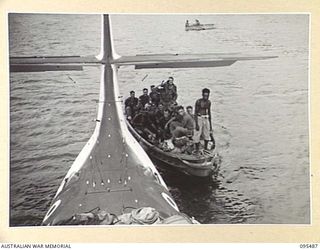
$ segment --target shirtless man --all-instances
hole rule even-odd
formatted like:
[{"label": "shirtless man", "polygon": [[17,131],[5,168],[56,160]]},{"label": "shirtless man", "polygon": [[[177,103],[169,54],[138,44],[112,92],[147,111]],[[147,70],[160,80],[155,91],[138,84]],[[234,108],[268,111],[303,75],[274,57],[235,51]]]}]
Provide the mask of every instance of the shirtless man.
[{"label": "shirtless man", "polygon": [[197,153],[199,151],[200,137],[202,136],[204,140],[204,148],[207,149],[209,140],[210,140],[210,135],[212,132],[211,111],[211,103],[209,99],[210,90],[206,88],[205,87],[202,91],[202,98],[198,99],[195,104],[195,111],[194,115],[195,125],[195,129],[193,139],[195,143]]}]

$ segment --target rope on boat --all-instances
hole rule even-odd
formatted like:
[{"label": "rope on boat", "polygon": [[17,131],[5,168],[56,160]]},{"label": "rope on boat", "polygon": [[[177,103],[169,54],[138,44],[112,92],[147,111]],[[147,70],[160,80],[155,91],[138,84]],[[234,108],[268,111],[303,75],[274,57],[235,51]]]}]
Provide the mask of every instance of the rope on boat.
[{"label": "rope on boat", "polygon": [[97,208],[94,208],[91,212],[87,212],[74,215],[68,219],[59,222],[57,225],[117,225],[121,224],[127,225],[132,224],[141,225],[164,224],[198,224],[200,223],[193,218],[190,218],[186,215],[182,213],[177,214],[164,218],[160,214],[157,210],[151,207],[142,207],[138,208],[134,208],[131,212],[118,215],[99,209],[97,212],[92,212]]}]

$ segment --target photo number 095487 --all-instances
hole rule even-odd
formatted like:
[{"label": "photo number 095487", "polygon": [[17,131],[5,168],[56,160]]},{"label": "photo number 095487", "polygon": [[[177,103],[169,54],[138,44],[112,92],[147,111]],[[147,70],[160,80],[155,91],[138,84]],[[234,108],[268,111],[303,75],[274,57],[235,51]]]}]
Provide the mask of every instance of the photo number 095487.
[{"label": "photo number 095487", "polygon": [[318,248],[318,244],[300,244],[300,248],[305,249],[314,249]]}]

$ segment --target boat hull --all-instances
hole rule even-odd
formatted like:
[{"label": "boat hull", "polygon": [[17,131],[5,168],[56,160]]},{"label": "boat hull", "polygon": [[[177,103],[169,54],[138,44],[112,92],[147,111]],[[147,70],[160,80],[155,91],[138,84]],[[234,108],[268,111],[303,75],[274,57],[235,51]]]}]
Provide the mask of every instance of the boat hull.
[{"label": "boat hull", "polygon": [[127,123],[129,130],[142,147],[146,152],[151,159],[157,166],[173,171],[178,171],[191,176],[198,177],[202,177],[217,176],[219,170],[218,157],[216,153],[214,152],[203,155],[195,156],[197,155],[190,155],[178,153],[165,152],[149,142],[140,135],[132,126],[128,121]]}]

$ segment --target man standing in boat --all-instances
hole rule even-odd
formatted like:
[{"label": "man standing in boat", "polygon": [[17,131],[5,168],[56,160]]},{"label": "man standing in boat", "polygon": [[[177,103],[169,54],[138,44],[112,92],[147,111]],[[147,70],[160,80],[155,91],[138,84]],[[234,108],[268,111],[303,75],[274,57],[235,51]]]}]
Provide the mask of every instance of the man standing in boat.
[{"label": "man standing in boat", "polygon": [[212,134],[211,110],[211,103],[209,99],[210,90],[206,88],[205,87],[202,91],[202,98],[197,100],[195,104],[195,113],[194,117],[195,123],[195,130],[193,138],[194,142],[195,142],[196,152],[199,152],[200,139],[201,135],[204,140],[204,148],[208,150],[208,143],[210,139],[210,134]]},{"label": "man standing in boat", "polygon": [[151,103],[155,104],[158,107],[160,100],[160,95],[155,86],[156,85],[152,85],[150,86],[151,90],[151,91],[149,95]]},{"label": "man standing in boat", "polygon": [[173,77],[169,77],[169,79],[163,84],[162,84],[159,86],[157,88],[160,94],[160,102],[165,106],[163,107],[168,108],[171,110],[174,105],[176,105],[176,101],[178,96],[177,93],[177,88],[175,84],[174,83],[174,79]]},{"label": "man standing in boat", "polygon": [[132,89],[132,91],[130,91],[130,97],[128,97],[125,101],[125,109],[126,115],[128,120],[132,120],[135,115],[136,112],[138,108],[138,98],[135,97],[135,93]]}]

